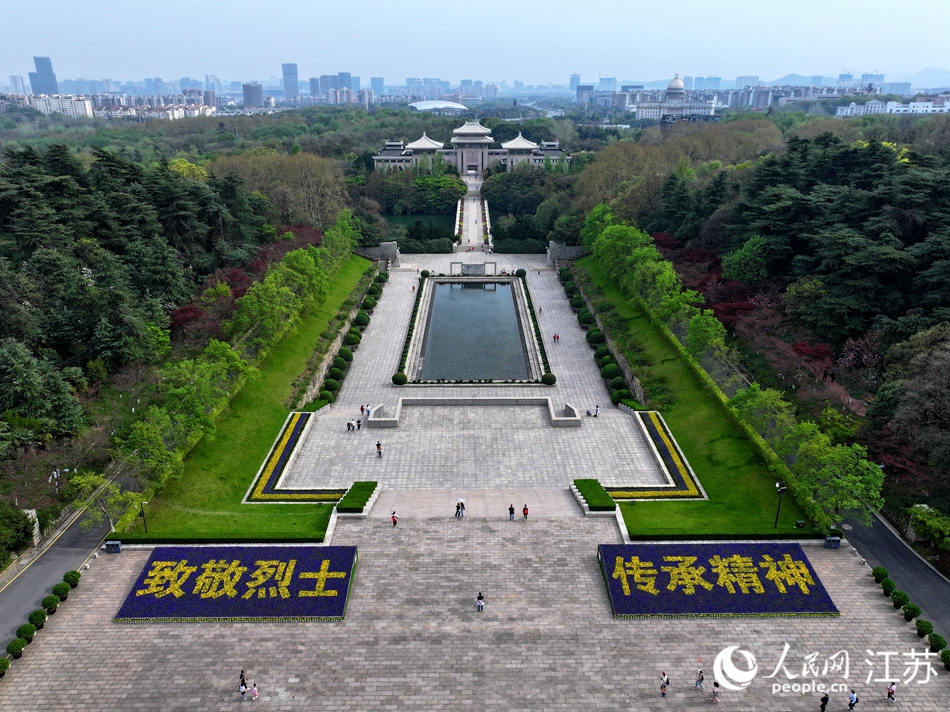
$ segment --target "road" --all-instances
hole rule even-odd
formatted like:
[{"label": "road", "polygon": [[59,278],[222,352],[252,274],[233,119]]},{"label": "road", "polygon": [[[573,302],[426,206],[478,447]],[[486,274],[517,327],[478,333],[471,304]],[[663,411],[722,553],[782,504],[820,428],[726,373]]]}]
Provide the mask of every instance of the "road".
[{"label": "road", "polygon": [[935,632],[950,639],[950,583],[927,565],[893,532],[876,515],[870,528],[849,521],[852,528],[846,532],[847,539],[871,566],[884,566],[888,571],[891,579],[895,581],[898,589],[906,592],[910,597],[911,601],[921,607],[923,613],[920,617],[933,623]]},{"label": "road", "polygon": [[84,531],[81,524],[88,514],[84,512],[71,525],[64,529],[45,551],[4,588],[0,592],[0,641],[14,638],[17,627],[27,622],[28,613],[41,607],[40,603],[44,597],[50,594],[53,586],[62,581],[63,574],[70,570],[78,570],[99,545],[109,530],[108,522],[103,522]]}]

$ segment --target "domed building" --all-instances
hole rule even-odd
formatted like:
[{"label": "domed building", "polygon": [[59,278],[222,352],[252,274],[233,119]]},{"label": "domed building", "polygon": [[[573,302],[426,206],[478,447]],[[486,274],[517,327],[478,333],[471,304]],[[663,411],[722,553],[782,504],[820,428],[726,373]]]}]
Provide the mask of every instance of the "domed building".
[{"label": "domed building", "polygon": [[683,119],[700,120],[704,117],[713,117],[715,113],[715,100],[705,100],[693,99],[687,95],[683,82],[676,73],[674,78],[669,82],[662,101],[656,102],[641,102],[636,105],[636,116],[638,120],[650,120],[672,122]]}]

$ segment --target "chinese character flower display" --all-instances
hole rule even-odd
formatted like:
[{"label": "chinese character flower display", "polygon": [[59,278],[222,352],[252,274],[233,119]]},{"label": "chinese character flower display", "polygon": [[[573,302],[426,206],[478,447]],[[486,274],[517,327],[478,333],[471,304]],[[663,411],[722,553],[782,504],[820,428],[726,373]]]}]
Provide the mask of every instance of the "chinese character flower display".
[{"label": "chinese character flower display", "polygon": [[800,546],[793,543],[744,544],[724,542],[705,544],[656,544],[600,545],[598,555],[615,617],[631,617],[836,616],[838,611]]},{"label": "chinese character flower display", "polygon": [[325,547],[307,545],[289,546],[223,546],[201,547],[176,546],[156,547],[115,618],[116,622],[291,620],[340,620],[344,617],[350,585],[357,558],[357,548],[353,546]]}]

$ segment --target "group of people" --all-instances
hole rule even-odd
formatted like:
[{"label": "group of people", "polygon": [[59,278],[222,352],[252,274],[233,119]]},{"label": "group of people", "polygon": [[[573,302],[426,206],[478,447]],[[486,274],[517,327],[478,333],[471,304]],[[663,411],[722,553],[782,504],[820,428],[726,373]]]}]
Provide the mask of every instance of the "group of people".
[{"label": "group of people", "polygon": [[599,406],[600,405],[596,405],[594,410],[592,413],[590,409],[586,410],[586,415],[589,417],[593,416],[594,417],[598,417],[600,409]]},{"label": "group of people", "polygon": [[559,336],[559,332],[558,334],[557,332],[553,334],[552,340],[555,342],[559,342],[560,337]]},{"label": "group of people", "polygon": [[362,421],[361,419],[351,420],[346,422],[347,431],[358,431],[361,429]]},{"label": "group of people", "polygon": [[[509,514],[509,518],[512,522],[515,517],[515,507],[511,503],[508,510]],[[529,512],[527,504],[525,504],[522,509],[523,519],[526,520],[528,519],[528,514]]]},{"label": "group of people", "polygon": [[249,690],[253,701],[257,701],[259,695],[257,685],[253,683],[249,689],[245,671],[242,669],[240,674],[239,691],[240,692],[242,701],[246,700],[246,696]]}]

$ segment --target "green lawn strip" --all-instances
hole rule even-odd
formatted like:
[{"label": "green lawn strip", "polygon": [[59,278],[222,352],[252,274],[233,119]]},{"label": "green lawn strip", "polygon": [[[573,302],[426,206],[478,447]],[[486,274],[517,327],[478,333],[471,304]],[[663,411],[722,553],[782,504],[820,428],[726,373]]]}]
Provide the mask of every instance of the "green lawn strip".
[{"label": "green lawn strip", "polygon": [[322,540],[333,508],[332,504],[242,504],[242,499],[288,415],[286,403],[291,394],[294,380],[305,367],[313,352],[314,345],[362,277],[367,264],[365,259],[354,256],[341,266],[322,305],[305,310],[299,328],[274,347],[259,368],[259,377],[249,381],[218,419],[216,438],[201,440],[187,457],[183,475],[172,482],[147,505],[148,535],[140,518],[133,529],[117,536],[124,541],[169,541],[203,539],[220,541],[265,540]]},{"label": "green lawn strip", "polygon": [[361,513],[378,485],[377,481],[356,481],[351,487],[337,505],[338,512],[343,513]]},{"label": "green lawn strip", "polygon": [[584,498],[590,511],[615,511],[617,505],[597,479],[575,479],[574,483],[580,493]]},{"label": "green lawn strip", "polygon": [[[619,315],[627,320],[631,335],[649,359],[654,376],[664,379],[675,396],[674,404],[662,411],[665,420],[709,497],[709,501],[644,501],[619,503],[631,538],[757,536],[806,537],[819,535],[799,506],[787,494],[783,499],[779,527],[773,528],[778,499],[774,477],[742,430],[681,358],[678,351],[652,322],[645,310],[625,298],[620,291],[605,275],[593,257],[578,260],[575,266],[586,271]],[[807,520],[805,529],[795,529],[795,520]]]}]

